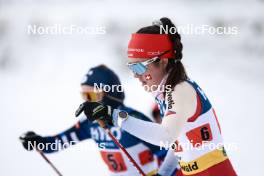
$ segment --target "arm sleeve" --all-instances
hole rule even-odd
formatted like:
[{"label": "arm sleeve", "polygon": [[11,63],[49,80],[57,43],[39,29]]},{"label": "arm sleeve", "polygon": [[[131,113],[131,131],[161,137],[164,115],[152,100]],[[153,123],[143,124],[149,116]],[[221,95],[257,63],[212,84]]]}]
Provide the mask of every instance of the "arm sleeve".
[{"label": "arm sleeve", "polygon": [[[168,142],[172,143],[176,141],[184,125],[188,118],[195,114],[197,103],[197,96],[195,91],[190,84],[186,82],[182,82],[176,86],[174,90],[171,95],[172,96],[170,102],[171,107],[168,107],[167,113],[163,119],[161,124],[150,122],[144,121],[131,117],[129,117],[121,123],[121,128],[125,130],[129,133],[141,139],[154,145],[160,146],[162,141],[164,143]],[[168,112],[173,112],[169,114]]]},{"label": "arm sleeve", "polygon": [[[160,150],[160,147],[158,147],[155,145],[149,143],[145,141],[140,141],[145,145],[152,150],[152,151],[155,155],[159,157],[163,157],[163,159],[167,151],[165,150]],[[136,111],[131,111],[133,112],[129,113],[130,116],[134,116],[132,117],[143,121],[150,122],[156,123],[154,122],[149,118],[145,115],[141,113]]]},{"label": "arm sleeve", "polygon": [[74,145],[83,140],[91,138],[89,127],[90,127],[90,123],[89,121],[85,119],[86,120],[81,120],[75,124],[75,125],[68,129],[54,136],[49,136],[43,137],[41,141],[39,142],[45,144],[45,146],[44,150],[41,150],[45,153],[51,153],[59,151],[68,147],[72,145]]},{"label": "arm sleeve", "polygon": [[174,175],[172,174],[176,172],[175,171],[179,170],[179,164],[175,164],[178,163],[179,159],[179,158],[176,154],[175,156],[174,150],[168,150],[167,154],[159,169],[158,174],[163,175],[161,176]]}]

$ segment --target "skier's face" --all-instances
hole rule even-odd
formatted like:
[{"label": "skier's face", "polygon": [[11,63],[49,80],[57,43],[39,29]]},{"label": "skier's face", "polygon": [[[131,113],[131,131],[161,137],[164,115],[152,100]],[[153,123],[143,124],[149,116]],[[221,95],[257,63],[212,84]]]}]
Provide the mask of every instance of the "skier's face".
[{"label": "skier's face", "polygon": [[[146,66],[147,68],[147,70],[142,74],[141,75],[134,73],[134,77],[139,79],[139,80],[146,91],[155,91],[159,85],[163,78],[166,74],[166,69],[165,69],[168,62],[168,60],[166,59],[162,59],[157,63],[151,63]],[[132,63],[143,62],[149,59],[135,58],[129,58],[129,63]]]},{"label": "skier's face", "polygon": [[83,85],[81,87],[81,93],[82,97],[85,101],[89,101],[96,102],[101,101],[103,99],[104,93],[101,91],[95,91],[94,87],[93,86]]}]

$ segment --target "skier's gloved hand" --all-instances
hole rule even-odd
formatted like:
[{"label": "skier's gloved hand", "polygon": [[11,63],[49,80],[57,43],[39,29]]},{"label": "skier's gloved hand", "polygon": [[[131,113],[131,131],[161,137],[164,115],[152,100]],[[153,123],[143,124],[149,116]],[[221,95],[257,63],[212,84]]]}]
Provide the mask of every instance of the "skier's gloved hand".
[{"label": "skier's gloved hand", "polygon": [[78,117],[83,111],[86,116],[88,120],[92,122],[92,121],[97,120],[99,124],[103,127],[108,126],[113,126],[112,115],[113,110],[110,106],[104,105],[98,102],[91,102],[85,101],[87,102],[82,103],[79,107],[75,113],[75,116]]},{"label": "skier's gloved hand", "polygon": [[26,150],[30,151],[37,147],[36,145],[41,142],[42,137],[38,135],[34,132],[33,131],[29,131],[25,133],[20,136],[19,139],[21,142],[23,146]]}]

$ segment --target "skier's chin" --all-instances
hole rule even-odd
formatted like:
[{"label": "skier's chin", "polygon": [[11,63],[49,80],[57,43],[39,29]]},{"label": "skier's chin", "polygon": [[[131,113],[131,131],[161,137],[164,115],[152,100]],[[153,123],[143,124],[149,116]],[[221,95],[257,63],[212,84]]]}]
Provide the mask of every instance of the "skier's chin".
[{"label": "skier's chin", "polygon": [[143,86],[147,85],[146,81],[141,81],[141,85]]}]

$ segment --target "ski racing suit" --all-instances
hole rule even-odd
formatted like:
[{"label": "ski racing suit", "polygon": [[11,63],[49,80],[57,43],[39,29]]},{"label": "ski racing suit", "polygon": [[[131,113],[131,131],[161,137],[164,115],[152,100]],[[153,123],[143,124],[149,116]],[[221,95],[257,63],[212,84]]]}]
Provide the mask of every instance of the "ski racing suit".
[{"label": "ski racing suit", "polygon": [[[114,111],[114,120],[119,122],[114,124],[121,126],[121,128],[143,140],[152,144],[161,146],[161,142],[165,143],[167,141],[172,144],[175,144],[174,152],[179,158],[179,162],[182,174],[185,176],[235,176],[237,175],[233,168],[231,163],[224,148],[223,141],[220,128],[215,111],[202,89],[193,81],[188,79],[177,85],[171,91],[167,92],[165,98],[162,91],[156,91],[154,94],[160,110],[162,118],[162,124],[157,124],[129,117],[124,120],[117,115],[120,110]],[[177,165],[177,160],[169,151],[165,159],[169,161],[167,164]],[[160,85],[164,85],[166,78],[164,78]],[[174,159],[169,160],[172,156]],[[145,129],[143,131],[137,129]]]}]

